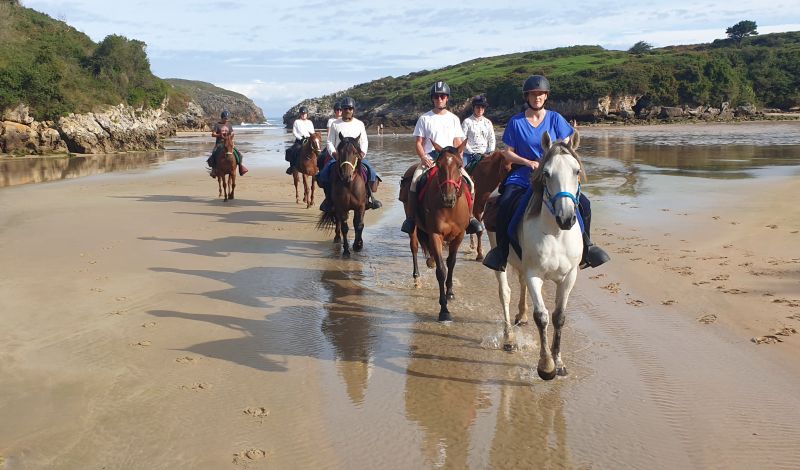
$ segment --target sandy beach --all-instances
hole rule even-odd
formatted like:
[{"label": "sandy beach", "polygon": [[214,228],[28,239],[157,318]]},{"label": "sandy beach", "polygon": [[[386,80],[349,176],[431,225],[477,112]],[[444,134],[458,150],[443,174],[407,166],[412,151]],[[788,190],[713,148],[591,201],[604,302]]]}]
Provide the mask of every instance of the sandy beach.
[{"label": "sandy beach", "polygon": [[146,468],[562,468],[800,468],[800,250],[800,208],[792,199],[800,175],[789,174],[728,184],[723,180],[691,180],[648,207],[595,190],[595,238],[614,260],[600,269],[582,271],[570,304],[563,354],[571,375],[547,384],[536,377],[532,325],[522,334],[523,350],[510,355],[492,343],[502,331],[494,277],[464,246],[457,267],[453,325],[438,325],[434,272],[425,271],[421,290],[413,287],[407,241],[398,230],[403,211],[396,200],[396,177],[390,175],[380,192],[386,207],[367,216],[365,252],[343,261],[329,234],[313,229],[319,212],[294,203],[294,191],[274,151],[267,160],[250,160],[251,174],[239,179],[234,202],[224,203],[216,197],[216,185],[201,169],[201,157],[169,161],[157,167],[0,189],[0,317],[0,469]]}]

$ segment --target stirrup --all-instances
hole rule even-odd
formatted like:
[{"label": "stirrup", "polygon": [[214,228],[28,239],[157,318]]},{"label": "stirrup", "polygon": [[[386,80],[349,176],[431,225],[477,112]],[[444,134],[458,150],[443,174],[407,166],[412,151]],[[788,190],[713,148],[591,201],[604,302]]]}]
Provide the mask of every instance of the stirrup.
[{"label": "stirrup", "polygon": [[291,167],[287,168],[286,173],[288,175],[292,175],[293,171],[293,168],[290,166]]},{"label": "stirrup", "polygon": [[468,234],[474,234],[479,233],[484,231],[483,224],[475,218],[471,216],[466,232]]},{"label": "stirrup", "polygon": [[367,207],[370,209],[378,209],[382,207],[382,203],[378,200],[373,197],[371,197]]},{"label": "stirrup", "polygon": [[503,259],[501,251],[498,247],[494,247],[486,255],[482,263],[485,266],[491,269],[496,271],[505,272],[506,268],[507,260]]},{"label": "stirrup", "polygon": [[581,261],[580,265],[580,269],[584,269],[588,267],[597,267],[609,261],[610,261],[610,257],[604,250],[600,248],[595,245],[591,245],[587,247],[584,258]]},{"label": "stirrup", "polygon": [[401,229],[402,232],[409,234],[413,233],[413,232],[415,228],[415,220],[411,219],[406,219],[403,223]]}]

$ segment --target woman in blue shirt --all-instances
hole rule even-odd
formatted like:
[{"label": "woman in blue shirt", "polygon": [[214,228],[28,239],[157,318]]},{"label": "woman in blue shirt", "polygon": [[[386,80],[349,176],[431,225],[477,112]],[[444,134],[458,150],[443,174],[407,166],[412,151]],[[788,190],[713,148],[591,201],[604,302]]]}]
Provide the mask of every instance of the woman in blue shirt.
[{"label": "woman in blue shirt", "polygon": [[[531,183],[531,173],[537,168],[544,151],[541,146],[542,136],[547,131],[553,140],[567,140],[575,131],[560,113],[543,108],[550,90],[549,81],[542,75],[532,75],[523,84],[523,96],[527,105],[527,109],[511,118],[504,132],[503,141],[508,148],[503,152],[507,161],[512,162],[512,170],[502,186],[502,193],[497,223],[497,246],[488,253],[483,262],[489,268],[500,271],[505,271],[509,248],[509,237],[507,230],[512,214],[512,209],[529,188]],[[581,267],[596,267],[610,260],[609,256],[600,248],[592,244],[589,235],[591,212],[589,200],[581,193],[579,197],[579,209],[584,222],[584,249]]]}]

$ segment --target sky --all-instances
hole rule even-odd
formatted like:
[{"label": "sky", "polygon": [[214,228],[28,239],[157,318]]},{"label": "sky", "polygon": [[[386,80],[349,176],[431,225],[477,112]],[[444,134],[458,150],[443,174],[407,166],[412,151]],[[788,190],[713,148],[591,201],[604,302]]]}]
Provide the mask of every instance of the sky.
[{"label": "sky", "polygon": [[608,0],[553,2],[490,0],[427,1],[409,0],[334,1],[154,0],[21,0],[23,5],[65,22],[98,42],[112,33],[145,42],[153,73],[159,77],[201,80],[246,95],[259,105],[270,120],[279,120],[285,111],[303,99],[321,96],[379,78],[444,67],[480,57],[577,45],[599,45],[610,50],[626,50],[640,40],[656,46],[705,43],[726,37],[725,29],[745,19],[757,22],[759,34],[800,30],[800,0],[772,0],[739,3],[726,0]]}]

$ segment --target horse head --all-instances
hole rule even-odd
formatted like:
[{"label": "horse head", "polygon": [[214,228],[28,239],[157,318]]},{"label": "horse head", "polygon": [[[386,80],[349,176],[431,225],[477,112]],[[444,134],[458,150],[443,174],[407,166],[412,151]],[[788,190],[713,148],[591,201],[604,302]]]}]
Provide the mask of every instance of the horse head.
[{"label": "horse head", "polygon": [[584,174],[582,162],[577,152],[580,136],[576,130],[572,136],[562,141],[552,141],[549,133],[545,132],[541,143],[544,153],[539,166],[532,176],[533,180],[534,196],[539,199],[534,201],[540,211],[542,202],[554,217],[559,227],[563,230],[570,230],[577,220],[577,209],[580,192],[580,179]]},{"label": "horse head", "polygon": [[234,137],[232,133],[229,133],[226,128],[225,130],[223,130],[221,135],[223,140],[224,149],[225,149],[226,156],[233,156],[234,150]]},{"label": "horse head", "polygon": [[359,166],[362,156],[362,152],[360,148],[360,135],[356,137],[345,137],[339,132],[339,143],[337,147],[337,160],[339,176],[343,182],[350,184],[357,167]]},{"label": "horse head", "polygon": [[452,146],[442,147],[432,141],[433,146],[439,154],[439,158],[436,161],[438,184],[443,206],[449,208],[455,207],[457,200],[463,192],[462,188],[463,182],[461,171],[463,167],[463,154],[466,144],[466,139],[457,148]]},{"label": "horse head", "polygon": [[322,151],[321,136],[320,132],[314,132],[307,138],[303,154],[303,158],[307,160],[316,159],[321,152]]}]

